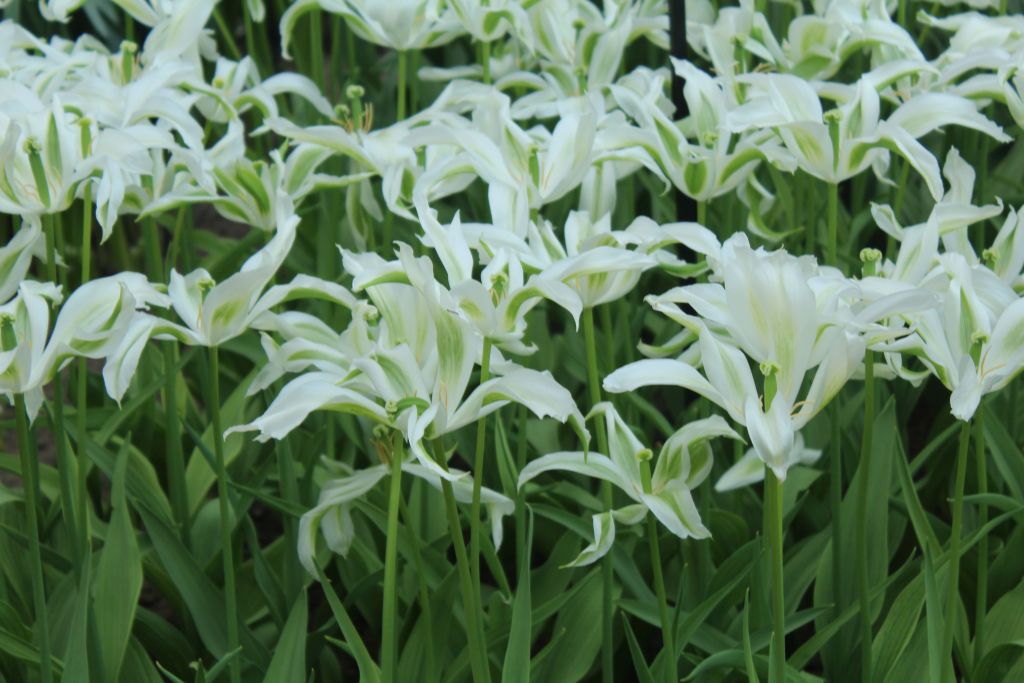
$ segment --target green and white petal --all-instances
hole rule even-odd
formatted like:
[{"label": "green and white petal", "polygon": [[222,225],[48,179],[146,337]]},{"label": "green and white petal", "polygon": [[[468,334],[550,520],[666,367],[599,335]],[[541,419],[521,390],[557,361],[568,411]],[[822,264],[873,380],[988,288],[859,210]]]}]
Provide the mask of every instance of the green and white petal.
[{"label": "green and white petal", "polygon": [[561,566],[561,568],[570,568],[586,566],[592,564],[602,558],[611,549],[615,536],[615,521],[611,512],[603,512],[592,516],[594,540],[580,552],[575,559]]},{"label": "green and white petal", "polygon": [[297,427],[313,412],[319,410],[329,410],[368,417],[384,424],[389,418],[387,413],[378,403],[351,389],[338,385],[338,376],[327,373],[316,372],[303,375],[285,385],[263,415],[249,423],[229,428],[224,436],[237,432],[258,431],[257,441],[264,442],[272,438],[280,440]]}]

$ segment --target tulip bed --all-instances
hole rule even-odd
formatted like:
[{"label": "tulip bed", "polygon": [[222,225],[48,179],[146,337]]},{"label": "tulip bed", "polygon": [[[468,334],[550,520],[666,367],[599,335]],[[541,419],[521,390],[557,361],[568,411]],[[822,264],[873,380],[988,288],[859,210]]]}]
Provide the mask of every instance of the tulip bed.
[{"label": "tulip bed", "polygon": [[1024,366],[1024,16],[1020,0],[690,0],[245,0],[4,0],[0,9],[0,324],[0,422],[0,683],[408,681],[988,682],[1024,681],[1024,465],[1020,369]]}]

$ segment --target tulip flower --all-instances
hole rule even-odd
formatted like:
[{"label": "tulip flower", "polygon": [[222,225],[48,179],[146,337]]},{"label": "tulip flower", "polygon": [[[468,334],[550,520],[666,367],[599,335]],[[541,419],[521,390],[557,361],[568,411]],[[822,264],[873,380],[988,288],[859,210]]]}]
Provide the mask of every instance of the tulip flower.
[{"label": "tulip flower", "polygon": [[711,535],[702,522],[690,492],[709,475],[713,460],[709,440],[716,437],[726,437],[742,440],[721,417],[715,416],[685,425],[668,438],[660,450],[652,476],[647,462],[654,454],[644,446],[610,403],[602,402],[593,409],[591,414],[605,419],[610,451],[608,455],[595,452],[561,452],[548,454],[530,462],[520,473],[518,484],[520,488],[540,474],[551,471],[561,471],[579,474],[609,482],[624,492],[634,502],[624,507],[593,515],[594,540],[566,567],[584,566],[597,561],[610,550],[614,540],[616,524],[637,525],[651,512],[669,531],[680,538],[705,538]]}]

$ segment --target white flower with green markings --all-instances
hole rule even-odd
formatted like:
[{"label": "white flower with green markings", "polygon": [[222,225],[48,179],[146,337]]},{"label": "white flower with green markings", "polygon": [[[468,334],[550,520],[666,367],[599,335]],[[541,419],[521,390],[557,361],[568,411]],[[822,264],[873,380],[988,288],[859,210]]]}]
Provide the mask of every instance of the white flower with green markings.
[{"label": "white flower with green markings", "polygon": [[721,417],[715,416],[687,424],[669,437],[661,448],[652,474],[649,462],[654,454],[636,436],[610,403],[602,402],[593,409],[590,415],[605,419],[610,454],[580,451],[551,453],[530,462],[520,473],[518,484],[520,488],[540,474],[551,471],[574,473],[609,482],[624,492],[633,502],[627,506],[593,515],[594,541],[566,566],[584,566],[597,561],[610,550],[614,540],[616,524],[634,525],[644,520],[650,512],[672,533],[681,539],[709,537],[710,533],[704,525],[690,492],[707,478],[714,459],[709,441],[717,436],[743,440]]},{"label": "white flower with green markings", "polygon": [[[770,252],[752,249],[742,232],[727,240],[713,263],[715,282],[682,286],[648,299],[654,308],[687,329],[697,340],[697,356],[703,375],[689,362],[675,358],[654,358],[631,363],[605,377],[605,389],[617,393],[652,385],[679,386],[695,392],[724,409],[735,422],[746,425],[752,445],[761,459],[784,481],[788,468],[802,457],[795,447],[795,434],[821,411],[860,367],[866,345],[865,336],[885,335],[875,324],[901,312],[919,310],[932,304],[930,295],[916,290],[899,291],[858,308],[858,288],[830,269],[819,269],[812,256],[794,257],[781,250]],[[761,380],[756,382],[750,362],[758,364]],[[814,375],[806,392],[801,391],[808,372]],[[692,308],[696,315],[685,312],[682,305]]]},{"label": "white flower with green markings", "polygon": [[[322,533],[328,549],[342,556],[346,556],[355,537],[355,530],[352,518],[352,507],[354,502],[366,495],[377,483],[389,475],[391,469],[389,464],[380,464],[354,471],[342,477],[325,481],[321,488],[317,505],[301,516],[298,532],[298,557],[308,573],[317,576],[316,559],[318,531]],[[486,487],[481,487],[480,499],[490,518],[492,541],[496,549],[500,548],[503,538],[502,519],[514,511],[515,505],[511,499]],[[401,464],[402,472],[427,482],[434,488],[440,490],[442,479],[433,471],[407,457]],[[453,495],[458,503],[469,504],[472,496],[472,480],[459,471],[451,469],[451,474],[458,478],[451,483]],[[324,463],[332,470],[341,469],[337,463]]]},{"label": "white flower with green markings", "polygon": [[956,125],[976,130],[1000,142],[1010,140],[1000,127],[979,112],[975,103],[965,98],[945,93],[924,93],[916,95],[901,104],[885,120],[880,117],[881,103],[880,92],[898,80],[918,72],[921,66],[913,62],[896,62],[862,76],[855,86],[835,89],[834,96],[840,98],[836,108],[824,113],[818,94],[810,83],[793,75],[756,73],[739,76],[738,80],[748,88],[744,102],[729,112],[727,125],[734,132],[771,129],[777,133],[802,170],[826,182],[836,184],[855,176],[870,166],[887,167],[890,152],[901,156],[924,180],[933,198],[937,200],[944,194],[938,163],[930,151],[919,142],[920,138],[943,126]]}]

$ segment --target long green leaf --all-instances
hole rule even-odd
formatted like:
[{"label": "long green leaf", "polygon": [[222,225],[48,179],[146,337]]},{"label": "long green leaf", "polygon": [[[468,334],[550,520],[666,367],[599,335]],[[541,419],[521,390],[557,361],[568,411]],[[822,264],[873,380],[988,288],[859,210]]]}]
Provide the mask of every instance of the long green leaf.
[{"label": "long green leaf", "polygon": [[305,683],[306,640],[308,613],[307,597],[304,590],[296,600],[289,614],[288,619],[275,647],[273,656],[264,677],[264,683]]},{"label": "long green leaf", "polygon": [[111,496],[112,514],[105,541],[97,567],[93,593],[97,613],[96,626],[102,671],[108,681],[118,681],[122,663],[132,631],[136,608],[143,581],[142,561],[131,520],[126,494],[126,475],[129,456],[127,440],[120,450],[114,473]]}]

